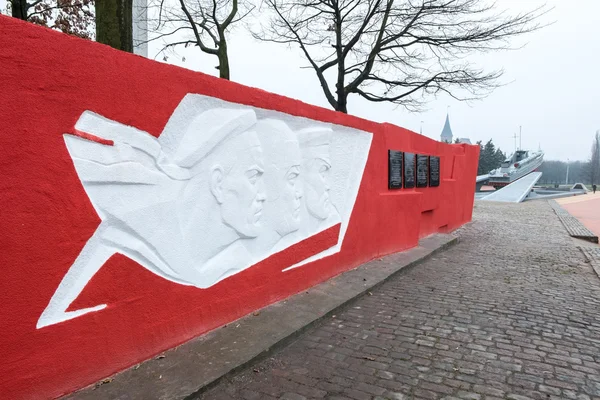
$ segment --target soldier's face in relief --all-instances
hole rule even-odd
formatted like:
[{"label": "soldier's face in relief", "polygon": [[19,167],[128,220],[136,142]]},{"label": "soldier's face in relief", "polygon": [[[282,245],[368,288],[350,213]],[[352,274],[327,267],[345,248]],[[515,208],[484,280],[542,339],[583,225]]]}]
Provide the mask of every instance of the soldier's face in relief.
[{"label": "soldier's face in relief", "polygon": [[331,165],[327,157],[323,156],[322,157],[314,158],[306,161],[304,165],[305,169],[304,174],[304,179],[306,183],[305,190],[306,202],[309,213],[319,219],[325,219],[329,216],[331,205],[329,193],[330,189],[329,180],[329,174]]},{"label": "soldier's face in relief", "polygon": [[264,203],[266,197],[263,179],[264,166],[262,150],[256,134],[252,132],[246,132],[231,140],[236,142],[224,149],[223,156],[235,158],[229,163],[230,168],[226,170],[219,166],[213,167],[212,172],[212,185],[218,189],[212,190],[219,203],[223,222],[238,232],[241,237],[250,238],[258,236],[261,226],[260,222]]}]

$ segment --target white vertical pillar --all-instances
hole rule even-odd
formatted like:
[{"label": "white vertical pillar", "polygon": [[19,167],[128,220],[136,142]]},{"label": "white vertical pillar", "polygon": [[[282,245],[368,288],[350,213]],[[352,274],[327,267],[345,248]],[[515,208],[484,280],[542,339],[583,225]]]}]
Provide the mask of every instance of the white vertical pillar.
[{"label": "white vertical pillar", "polygon": [[133,50],[135,54],[148,57],[148,22],[147,17],[148,11],[147,4],[147,0],[133,0],[132,14],[133,28]]}]

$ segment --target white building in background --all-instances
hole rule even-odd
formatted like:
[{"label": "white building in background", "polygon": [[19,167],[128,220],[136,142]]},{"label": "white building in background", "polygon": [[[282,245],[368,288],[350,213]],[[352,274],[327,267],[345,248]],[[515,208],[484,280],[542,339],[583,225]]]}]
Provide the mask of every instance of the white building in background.
[{"label": "white building in background", "polygon": [[148,12],[147,0],[133,0],[132,18],[133,24],[133,50],[135,54],[140,55],[144,57],[148,57],[148,25],[147,10]]},{"label": "white building in background", "polygon": [[[446,120],[443,129],[441,133],[440,140],[442,142],[449,143],[453,143],[453,133],[451,128],[449,119],[449,115],[447,114]],[[472,144],[469,138],[457,138],[458,142],[459,143]]]},{"label": "white building in background", "polygon": [[449,115],[447,114],[446,120],[443,129],[441,133],[441,137],[440,141],[443,142],[448,143],[452,143],[453,141],[453,134],[450,125],[449,119]]}]

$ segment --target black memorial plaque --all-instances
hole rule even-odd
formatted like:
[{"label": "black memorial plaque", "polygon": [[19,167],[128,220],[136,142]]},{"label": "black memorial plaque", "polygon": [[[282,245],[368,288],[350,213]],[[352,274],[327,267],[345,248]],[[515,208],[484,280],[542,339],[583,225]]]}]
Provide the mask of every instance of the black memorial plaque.
[{"label": "black memorial plaque", "polygon": [[415,153],[404,153],[404,188],[415,188]]},{"label": "black memorial plaque", "polygon": [[440,158],[436,156],[429,156],[429,187],[438,187],[440,184]]},{"label": "black memorial plaque", "polygon": [[392,150],[388,150],[388,189],[398,189],[402,188],[402,169],[403,153],[399,151]]},{"label": "black memorial plaque", "polygon": [[428,166],[429,162],[429,157],[425,155],[418,154],[416,160],[416,169],[417,167],[416,176],[416,187],[420,188],[427,187],[428,181],[429,170]]}]

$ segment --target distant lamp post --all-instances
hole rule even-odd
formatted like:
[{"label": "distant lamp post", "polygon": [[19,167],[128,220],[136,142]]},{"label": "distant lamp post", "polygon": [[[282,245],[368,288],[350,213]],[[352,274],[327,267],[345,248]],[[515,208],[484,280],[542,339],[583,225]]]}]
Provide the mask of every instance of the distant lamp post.
[{"label": "distant lamp post", "polygon": [[567,160],[567,165],[566,176],[566,180],[565,184],[568,185],[569,173],[569,166],[570,162],[568,158]]}]

